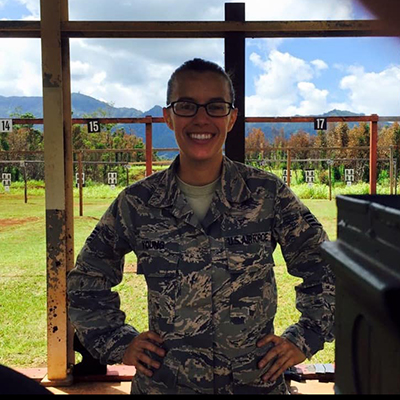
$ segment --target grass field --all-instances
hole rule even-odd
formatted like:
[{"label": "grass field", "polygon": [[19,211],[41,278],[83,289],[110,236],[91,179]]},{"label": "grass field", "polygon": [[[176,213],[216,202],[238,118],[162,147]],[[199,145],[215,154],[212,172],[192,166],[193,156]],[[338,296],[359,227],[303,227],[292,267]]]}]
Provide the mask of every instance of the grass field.
[{"label": "grass field", "polygon": [[[37,192],[34,196],[31,189],[27,205],[24,203],[23,192],[21,188],[10,193],[0,193],[0,363],[12,367],[41,367],[46,365],[46,254],[45,231],[45,202],[43,193]],[[130,267],[135,265],[135,255],[129,254],[126,259],[126,271],[123,282],[117,288],[122,300],[122,307],[127,315],[127,321],[135,326],[139,331],[147,328],[147,308],[145,284],[142,276],[136,275]],[[79,217],[79,208],[78,195],[75,189],[75,197],[75,257],[98,220],[118,192],[107,187],[100,192],[85,190],[84,216]],[[279,295],[278,312],[276,320],[276,333],[281,333],[287,326],[296,321],[299,315],[295,307],[294,286],[300,281],[287,273],[279,249],[274,254],[276,265],[276,274]],[[323,224],[331,240],[336,239],[336,208],[335,201],[319,200],[304,200],[305,203]],[[330,343],[310,361],[314,363],[327,363],[334,362],[334,343]]]}]

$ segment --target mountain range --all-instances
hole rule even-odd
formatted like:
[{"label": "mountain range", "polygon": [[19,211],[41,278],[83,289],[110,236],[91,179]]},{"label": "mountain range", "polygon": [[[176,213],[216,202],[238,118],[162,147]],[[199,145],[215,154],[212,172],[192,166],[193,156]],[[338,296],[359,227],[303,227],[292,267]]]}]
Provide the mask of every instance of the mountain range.
[{"label": "mountain range", "polygon": [[[72,101],[73,118],[81,118],[85,115],[102,112],[108,117],[117,117],[121,118],[128,117],[138,118],[150,115],[154,117],[162,117],[162,107],[157,105],[149,110],[143,112],[134,108],[120,107],[115,107],[107,103],[86,95],[79,93],[72,93],[71,97]],[[10,97],[0,96],[0,118],[10,118],[13,113],[21,114],[30,113],[39,118],[43,118],[43,111],[42,96],[30,97],[14,96]],[[283,128],[286,138],[301,129],[311,134],[317,134],[312,123],[246,123],[246,135],[254,128],[261,128],[265,134],[265,137],[272,141],[275,134]],[[153,148],[172,148],[177,147],[174,135],[165,124],[158,123],[153,125]],[[127,132],[131,132],[141,138],[145,138],[145,128],[144,124],[125,124],[124,126]],[[332,110],[320,116],[353,116],[360,115],[348,111],[336,110]],[[350,128],[353,123],[349,123]]]}]

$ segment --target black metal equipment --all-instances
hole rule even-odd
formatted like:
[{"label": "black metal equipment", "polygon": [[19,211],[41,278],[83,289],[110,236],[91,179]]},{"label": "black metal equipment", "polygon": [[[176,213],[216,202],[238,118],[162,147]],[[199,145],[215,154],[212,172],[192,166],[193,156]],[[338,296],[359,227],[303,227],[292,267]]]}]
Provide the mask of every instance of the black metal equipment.
[{"label": "black metal equipment", "polygon": [[337,241],[322,244],[323,255],[329,261],[336,276],[336,311],[335,380],[335,394],[400,394],[400,196],[378,195],[360,195],[358,196],[337,196],[338,217],[337,222]]}]

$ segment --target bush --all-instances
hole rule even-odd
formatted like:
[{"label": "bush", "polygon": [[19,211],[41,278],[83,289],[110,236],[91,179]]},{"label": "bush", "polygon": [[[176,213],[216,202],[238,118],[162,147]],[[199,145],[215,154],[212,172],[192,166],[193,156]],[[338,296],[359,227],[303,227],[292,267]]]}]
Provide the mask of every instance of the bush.
[{"label": "bush", "polygon": [[320,184],[324,184],[328,185],[329,183],[329,172],[325,170],[319,170],[317,174],[317,178]]}]

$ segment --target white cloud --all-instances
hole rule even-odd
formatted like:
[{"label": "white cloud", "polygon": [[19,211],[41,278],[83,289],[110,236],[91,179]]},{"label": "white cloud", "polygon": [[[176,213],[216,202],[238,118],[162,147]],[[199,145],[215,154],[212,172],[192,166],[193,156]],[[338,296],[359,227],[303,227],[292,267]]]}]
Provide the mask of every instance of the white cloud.
[{"label": "white cloud", "polygon": [[323,113],[327,111],[328,106],[327,99],[329,92],[326,90],[321,90],[315,87],[314,83],[308,82],[299,82],[297,86],[299,96],[304,100],[301,100],[299,106],[292,106],[288,107],[287,112],[290,115],[318,115]]},{"label": "white cloud", "polygon": [[315,74],[315,69],[313,65],[299,58],[293,56],[288,53],[283,53],[276,50],[270,52],[267,60],[263,60],[258,54],[254,53],[249,56],[252,63],[263,71],[255,80],[255,95],[246,97],[246,114],[250,116],[262,116],[291,115],[303,113],[314,113],[317,108],[317,114],[322,107],[326,105],[327,91],[317,89],[311,81]]},{"label": "white cloud", "polygon": [[[318,20],[353,19],[353,0],[300,0],[262,0],[246,0],[246,20]],[[235,0],[232,2],[244,2],[244,0]]]},{"label": "white cloud", "polygon": [[327,64],[323,60],[317,59],[312,61],[311,60],[311,64],[318,70],[322,70],[327,69],[329,68]]},{"label": "white cloud", "polygon": [[[36,39],[15,39],[1,39],[0,54],[0,77],[0,94],[4,96],[42,96],[41,62],[40,57],[41,52],[40,47],[40,41]],[[21,53],[25,56],[21,58]]]},{"label": "white cloud", "polygon": [[341,89],[349,91],[349,103],[352,111],[362,113],[369,114],[376,113],[383,116],[396,115],[400,114],[400,65],[393,65],[379,72],[366,72],[363,66],[353,66],[349,68],[350,74],[341,79],[340,85]]},{"label": "white cloud", "polygon": [[[80,39],[71,41],[71,56],[72,90],[98,98],[102,98],[118,107],[132,107],[144,111],[151,108],[155,105],[165,105],[166,84],[173,70],[187,59],[198,57],[206,58],[223,65],[223,41],[218,39],[197,39],[189,40],[179,39],[166,41],[161,39],[135,40],[126,39],[122,40],[86,40]],[[94,80],[94,76],[102,76],[106,76],[100,85]]]},{"label": "white cloud", "polygon": [[19,3],[27,8],[27,10],[32,14],[23,17],[22,19],[27,20],[40,20],[40,0],[15,0]]},{"label": "white cloud", "polygon": [[201,0],[201,6],[197,0],[115,0],[113,3],[108,0],[69,0],[70,20],[94,20],[155,21],[194,20],[198,21],[203,20],[224,20],[224,6],[225,0]]}]

